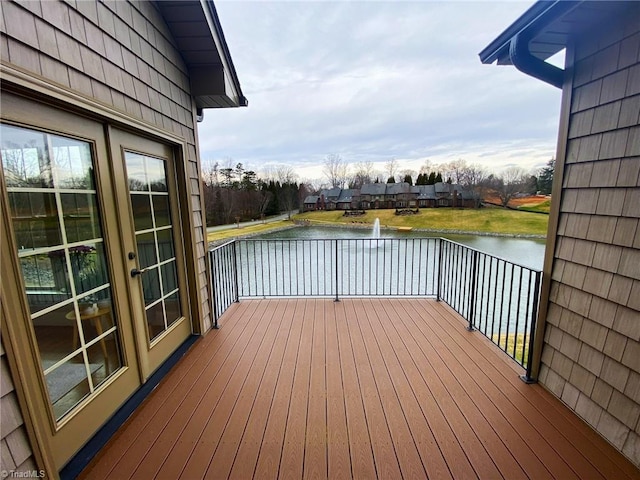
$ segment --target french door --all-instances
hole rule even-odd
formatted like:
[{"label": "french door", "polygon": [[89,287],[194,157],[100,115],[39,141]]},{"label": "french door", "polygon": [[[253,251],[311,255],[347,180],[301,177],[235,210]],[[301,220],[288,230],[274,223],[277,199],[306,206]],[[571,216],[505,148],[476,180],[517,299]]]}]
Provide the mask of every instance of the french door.
[{"label": "french door", "polygon": [[191,322],[186,313],[188,298],[185,278],[183,241],[179,224],[179,204],[177,195],[173,151],[169,146],[116,129],[110,129],[111,149],[115,157],[114,168],[117,181],[117,194],[128,207],[128,219],[122,219],[122,227],[131,295],[131,304],[136,323],[141,373],[144,379],[157,368],[191,333]]},{"label": "french door", "polygon": [[0,125],[0,181],[2,269],[3,323],[10,331],[14,350],[25,366],[22,380],[35,404],[36,421],[48,425],[46,440],[60,469],[114,412],[191,333],[182,239],[173,150],[170,146],[2,91],[2,121]]}]

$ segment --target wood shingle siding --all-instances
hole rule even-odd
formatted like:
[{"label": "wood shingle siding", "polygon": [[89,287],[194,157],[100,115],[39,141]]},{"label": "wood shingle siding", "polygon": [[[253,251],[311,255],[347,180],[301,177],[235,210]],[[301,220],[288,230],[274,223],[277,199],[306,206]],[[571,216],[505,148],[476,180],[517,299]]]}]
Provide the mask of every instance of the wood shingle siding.
[{"label": "wood shingle siding", "polygon": [[616,24],[609,24],[598,34],[576,40],[573,87],[564,170],[559,219],[540,380],[544,384],[635,463],[640,466],[640,312],[640,151],[640,30],[638,16],[640,9],[636,6],[632,15]]},{"label": "wood shingle siding", "polygon": [[27,436],[23,418],[18,402],[11,373],[8,364],[6,355],[3,347],[0,342],[0,432],[1,466],[3,471],[29,472],[37,469],[32,454],[30,442]]}]

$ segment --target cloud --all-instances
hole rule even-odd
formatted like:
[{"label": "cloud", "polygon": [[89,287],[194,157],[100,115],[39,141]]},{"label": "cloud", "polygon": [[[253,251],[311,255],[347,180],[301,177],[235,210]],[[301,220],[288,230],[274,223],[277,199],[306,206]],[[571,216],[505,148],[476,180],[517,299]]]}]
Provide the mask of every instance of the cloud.
[{"label": "cloud", "polygon": [[429,158],[435,161],[460,158],[475,161],[497,170],[512,162],[528,168],[544,164],[554,153],[561,91],[516,71],[513,67],[482,66],[476,54],[529,7],[529,3],[497,2],[217,2],[217,9],[249,108],[207,111],[199,129],[202,159],[219,162],[229,158],[257,171],[266,164],[289,164],[307,176],[320,176],[323,158],[330,153],[338,153],[349,162],[367,160],[379,163],[393,157],[413,166]]}]

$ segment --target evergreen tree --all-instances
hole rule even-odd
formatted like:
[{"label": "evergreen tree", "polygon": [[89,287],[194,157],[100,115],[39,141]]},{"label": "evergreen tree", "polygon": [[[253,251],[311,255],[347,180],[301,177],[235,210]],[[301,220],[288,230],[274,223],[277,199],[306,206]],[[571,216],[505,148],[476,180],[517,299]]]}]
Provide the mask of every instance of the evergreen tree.
[{"label": "evergreen tree", "polygon": [[538,190],[545,194],[550,194],[552,189],[553,177],[555,169],[555,158],[551,158],[548,162],[546,166],[541,169],[538,176],[537,183]]},{"label": "evergreen tree", "polygon": [[386,184],[395,183],[395,178],[392,176],[390,176],[387,180]]},{"label": "evergreen tree", "polygon": [[[438,172],[435,177],[435,181],[434,184],[436,183],[443,182],[442,174],[439,172]],[[449,182],[450,184],[450,181]]]},{"label": "evergreen tree", "polygon": [[404,182],[410,184],[408,185],[413,185],[413,180],[411,175],[410,174],[406,174],[404,177]]}]

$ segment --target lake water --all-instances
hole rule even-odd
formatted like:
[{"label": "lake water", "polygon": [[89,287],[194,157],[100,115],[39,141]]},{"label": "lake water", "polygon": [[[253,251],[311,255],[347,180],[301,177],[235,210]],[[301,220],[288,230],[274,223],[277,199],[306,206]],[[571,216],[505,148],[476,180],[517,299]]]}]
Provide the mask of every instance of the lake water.
[{"label": "lake water", "polygon": [[[541,270],[543,265],[545,249],[545,239],[540,239],[471,235],[446,234],[423,232],[411,232],[403,233],[392,230],[381,230],[381,238],[395,238],[442,237],[468,246],[490,254],[530,268]],[[364,228],[311,227],[298,227],[264,234],[255,238],[270,239],[301,239],[368,238],[372,236],[372,229]]]}]

